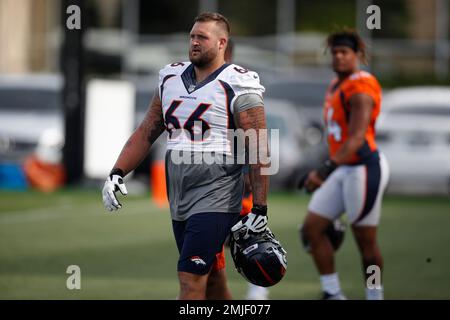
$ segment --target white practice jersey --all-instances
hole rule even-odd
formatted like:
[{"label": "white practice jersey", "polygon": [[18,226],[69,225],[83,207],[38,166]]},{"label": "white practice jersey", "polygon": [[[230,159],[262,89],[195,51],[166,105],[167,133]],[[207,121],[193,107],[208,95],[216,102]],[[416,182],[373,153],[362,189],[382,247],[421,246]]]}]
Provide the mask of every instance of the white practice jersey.
[{"label": "white practice jersey", "polygon": [[262,96],[265,89],[260,83],[258,74],[234,64],[225,64],[200,83],[196,83],[193,65],[189,62],[178,62],[166,66],[159,72],[159,94],[161,99],[165,124],[169,133],[167,144],[168,150],[179,150],[207,152],[215,152],[230,154],[231,150],[228,138],[228,129],[235,129],[234,116],[234,102],[238,96],[251,93]]}]

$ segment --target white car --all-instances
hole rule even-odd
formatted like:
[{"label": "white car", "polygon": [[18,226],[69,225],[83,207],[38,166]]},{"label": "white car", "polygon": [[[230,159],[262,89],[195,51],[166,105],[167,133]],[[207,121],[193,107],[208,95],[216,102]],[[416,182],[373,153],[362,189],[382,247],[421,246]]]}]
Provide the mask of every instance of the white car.
[{"label": "white car", "polygon": [[61,93],[63,81],[61,77],[57,75],[30,75],[16,76],[2,75],[0,78],[0,160],[9,162],[18,163],[24,160],[26,156],[34,152],[40,137],[47,129],[53,129],[62,132],[64,127],[63,120],[63,109],[61,105],[62,97]]},{"label": "white car", "polygon": [[385,154],[388,160],[391,174],[388,191],[393,193],[416,194],[435,194],[446,195],[450,194],[450,87],[412,87],[410,88],[392,90],[383,97],[382,113],[377,124],[377,139],[380,150]]}]

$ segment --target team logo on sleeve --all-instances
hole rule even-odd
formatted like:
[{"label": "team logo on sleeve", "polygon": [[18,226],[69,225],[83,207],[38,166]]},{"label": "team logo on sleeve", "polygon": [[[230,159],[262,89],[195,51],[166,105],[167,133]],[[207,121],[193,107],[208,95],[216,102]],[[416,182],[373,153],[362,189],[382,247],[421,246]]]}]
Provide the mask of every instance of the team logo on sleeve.
[{"label": "team logo on sleeve", "polygon": [[198,256],[193,256],[189,259],[197,265],[206,265],[206,264],[203,259],[202,259]]}]

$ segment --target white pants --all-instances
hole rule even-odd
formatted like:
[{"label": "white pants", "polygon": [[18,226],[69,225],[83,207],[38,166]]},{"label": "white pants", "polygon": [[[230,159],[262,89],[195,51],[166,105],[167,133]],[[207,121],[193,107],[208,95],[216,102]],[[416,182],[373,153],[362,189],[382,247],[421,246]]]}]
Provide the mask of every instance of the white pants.
[{"label": "white pants", "polygon": [[308,207],[309,212],[317,214],[332,221],[338,218],[345,212],[351,224],[358,226],[377,226],[379,222],[383,195],[389,178],[389,169],[388,164],[384,156],[380,153],[379,161],[371,164],[350,166],[346,165],[339,166],[314,193]]}]

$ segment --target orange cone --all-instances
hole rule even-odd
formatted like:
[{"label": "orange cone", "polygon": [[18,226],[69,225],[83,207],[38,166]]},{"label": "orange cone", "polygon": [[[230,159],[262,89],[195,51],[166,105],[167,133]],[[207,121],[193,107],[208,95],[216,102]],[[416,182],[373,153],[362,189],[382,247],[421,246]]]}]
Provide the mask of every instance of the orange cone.
[{"label": "orange cone", "polygon": [[64,185],[66,179],[66,175],[64,167],[62,164],[57,164],[45,163],[39,160],[36,156],[32,155],[27,157],[24,163],[24,171],[27,178],[31,186],[35,188],[40,191],[47,192],[52,192],[56,190]]},{"label": "orange cone", "polygon": [[168,208],[169,204],[167,194],[165,172],[165,164],[164,160],[157,160],[152,162],[151,169],[151,181],[152,197],[155,204],[160,208]]}]

